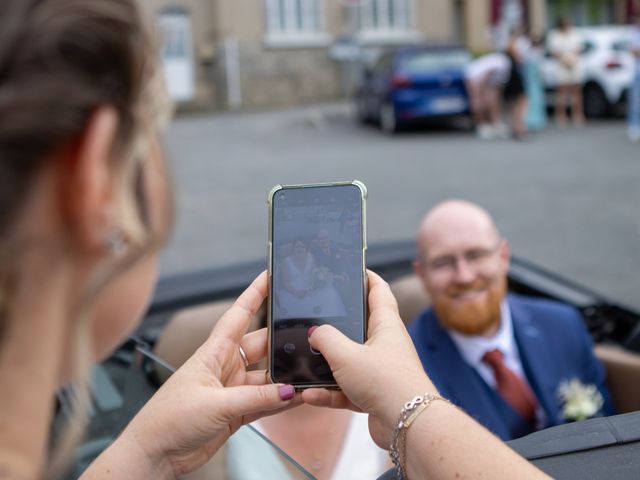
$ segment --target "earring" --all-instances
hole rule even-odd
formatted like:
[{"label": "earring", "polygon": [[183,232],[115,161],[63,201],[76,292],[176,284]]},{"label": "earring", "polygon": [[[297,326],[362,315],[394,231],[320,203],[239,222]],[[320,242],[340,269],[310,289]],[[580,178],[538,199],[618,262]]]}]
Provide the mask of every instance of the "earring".
[{"label": "earring", "polygon": [[114,229],[108,236],[106,240],[106,249],[114,256],[120,256],[125,251],[126,245],[125,237],[122,231],[118,229]]}]

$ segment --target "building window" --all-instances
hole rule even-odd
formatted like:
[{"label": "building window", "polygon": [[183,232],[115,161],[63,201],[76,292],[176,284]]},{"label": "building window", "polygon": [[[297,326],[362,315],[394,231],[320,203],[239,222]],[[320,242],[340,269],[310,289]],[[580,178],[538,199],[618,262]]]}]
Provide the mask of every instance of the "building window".
[{"label": "building window", "polygon": [[358,41],[364,45],[388,44],[412,42],[423,40],[421,34],[414,28],[415,0],[367,0],[361,1],[357,9]]},{"label": "building window", "polygon": [[324,10],[323,0],[265,0],[267,41],[275,43],[281,42],[308,43],[327,43],[324,33]]},{"label": "building window", "polygon": [[547,23],[550,28],[554,27],[558,17],[567,17],[572,21],[575,26],[581,26],[607,24],[616,23],[616,9],[618,2],[615,0],[602,0],[598,1],[590,0],[550,0],[547,5]]},{"label": "building window", "polygon": [[411,17],[411,0],[372,0],[364,2],[360,8],[360,30],[365,31],[405,31],[410,30],[412,26]]}]

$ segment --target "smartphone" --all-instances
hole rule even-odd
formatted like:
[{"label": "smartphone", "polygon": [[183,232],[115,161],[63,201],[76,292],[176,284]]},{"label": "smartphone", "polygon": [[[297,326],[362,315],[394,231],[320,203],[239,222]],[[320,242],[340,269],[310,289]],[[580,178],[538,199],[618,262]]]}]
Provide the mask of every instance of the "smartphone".
[{"label": "smartphone", "polygon": [[308,328],[330,323],[354,341],[362,343],[366,340],[367,322],[366,296],[367,288],[365,260],[366,252],[366,187],[361,181],[299,185],[277,185],[268,195],[269,215],[269,291],[268,300],[269,352],[269,371],[272,382],[291,384],[300,389],[317,386],[335,387],[336,383],[328,364],[321,354],[310,346],[308,339]]}]

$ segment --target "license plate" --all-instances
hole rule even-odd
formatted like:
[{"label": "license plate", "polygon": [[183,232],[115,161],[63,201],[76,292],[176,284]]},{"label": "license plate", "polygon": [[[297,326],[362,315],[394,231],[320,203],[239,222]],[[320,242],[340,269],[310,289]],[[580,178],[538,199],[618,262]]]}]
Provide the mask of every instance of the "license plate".
[{"label": "license plate", "polygon": [[431,102],[431,106],[432,110],[436,113],[442,113],[457,112],[464,109],[466,103],[464,99],[456,96],[457,97],[444,97],[435,99]]}]

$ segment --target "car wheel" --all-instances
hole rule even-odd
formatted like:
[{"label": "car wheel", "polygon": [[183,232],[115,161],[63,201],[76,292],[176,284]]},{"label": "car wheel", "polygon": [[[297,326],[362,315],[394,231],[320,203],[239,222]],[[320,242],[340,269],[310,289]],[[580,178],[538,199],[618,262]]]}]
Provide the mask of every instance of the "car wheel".
[{"label": "car wheel", "polygon": [[609,103],[604,92],[600,86],[594,83],[590,83],[584,86],[583,92],[584,110],[586,116],[591,117],[603,117],[607,115],[610,109]]},{"label": "car wheel", "polygon": [[380,126],[382,130],[388,133],[395,133],[399,130],[399,126],[397,121],[395,109],[392,103],[386,102],[382,106],[380,110]]}]

